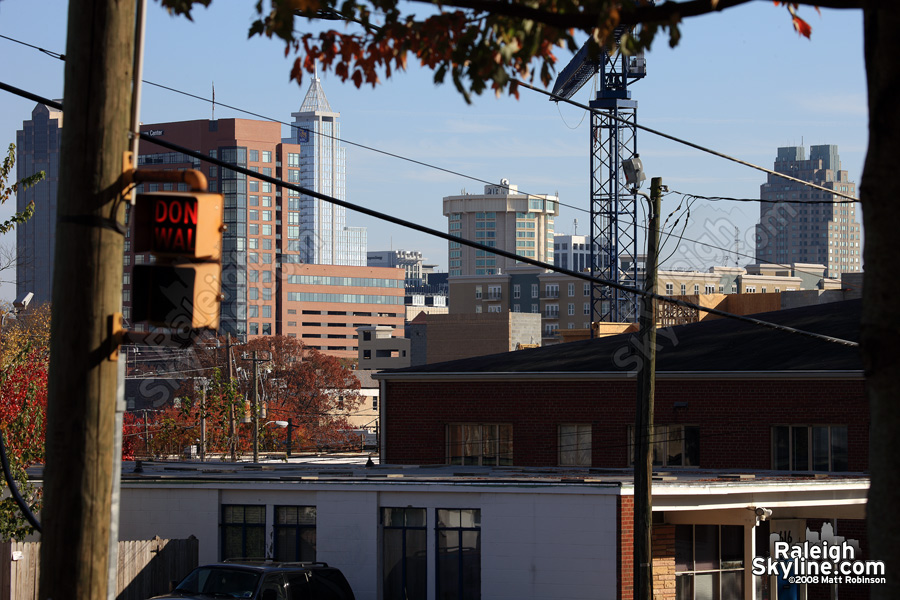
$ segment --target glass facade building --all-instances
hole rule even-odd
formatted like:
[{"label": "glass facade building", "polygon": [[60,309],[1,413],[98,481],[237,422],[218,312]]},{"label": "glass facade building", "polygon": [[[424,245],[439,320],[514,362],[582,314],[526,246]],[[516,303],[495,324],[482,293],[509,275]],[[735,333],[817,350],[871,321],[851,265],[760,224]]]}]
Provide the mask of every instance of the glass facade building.
[{"label": "glass facade building", "polygon": [[16,211],[21,212],[34,202],[34,214],[27,222],[16,226],[16,297],[21,298],[29,292],[34,294],[32,301],[35,305],[51,301],[51,294],[54,259],[57,192],[59,177],[59,166],[61,131],[63,120],[62,112],[39,103],[32,111],[32,119],[24,122],[16,137],[16,172],[11,176],[16,182],[43,170],[45,178],[33,187],[19,189],[16,200]]},{"label": "glass facade building", "polygon": [[[292,113],[291,136],[282,141],[300,146],[298,184],[303,187],[342,200],[346,199],[346,150],[340,140],[340,113],[333,111],[322,89],[320,79],[315,76],[298,112]],[[296,238],[289,238],[287,250],[298,254],[298,262],[309,264],[329,264],[349,266],[366,266],[366,228],[348,228],[346,224],[346,209],[310,196],[291,193],[294,200],[289,208],[291,212],[288,217],[297,223]]]}]

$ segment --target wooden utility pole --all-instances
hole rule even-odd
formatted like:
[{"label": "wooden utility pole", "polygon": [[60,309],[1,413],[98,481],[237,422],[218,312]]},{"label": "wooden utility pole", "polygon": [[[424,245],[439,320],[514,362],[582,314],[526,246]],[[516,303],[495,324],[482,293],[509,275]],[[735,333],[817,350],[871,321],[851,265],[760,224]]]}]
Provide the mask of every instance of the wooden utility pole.
[{"label": "wooden utility pole", "polygon": [[73,0],[69,1],[64,93],[65,125],[62,132],[52,304],[51,339],[42,520],[40,599],[107,600],[117,376],[117,363],[111,359],[113,314],[121,312],[124,232],[124,157],[130,146],[129,131],[135,26],[135,2],[118,0]]},{"label": "wooden utility pole", "polygon": [[226,333],[226,349],[225,353],[227,365],[227,393],[229,400],[229,435],[231,455],[232,462],[236,462],[237,432],[237,427],[235,417],[234,399],[232,394],[233,370],[233,363],[231,353],[231,333]]},{"label": "wooden utility pole", "polygon": [[260,413],[258,387],[258,364],[261,362],[269,362],[272,358],[258,358],[259,351],[254,350],[250,359],[244,356],[244,360],[250,360],[253,364],[252,379],[253,393],[253,397],[251,409],[252,413],[251,418],[251,422],[253,429],[252,441],[253,449],[253,463],[259,463],[259,421]]},{"label": "wooden utility pole", "polygon": [[199,457],[201,462],[205,462],[206,458],[206,428],[207,424],[206,403],[207,378],[202,377],[200,378],[195,378],[195,381],[199,381],[201,385],[200,416],[200,428]]},{"label": "wooden utility pole", "polygon": [[[641,339],[640,350],[642,354],[636,385],[637,391],[635,433],[634,490],[634,600],[651,600],[653,594],[652,581],[652,499],[651,495],[652,477],[652,463],[651,440],[653,426],[656,348],[656,313],[655,300],[643,296],[639,321]],[[648,232],[644,291],[656,294],[659,286],[657,281],[662,178],[653,178],[651,182],[650,213]]]}]

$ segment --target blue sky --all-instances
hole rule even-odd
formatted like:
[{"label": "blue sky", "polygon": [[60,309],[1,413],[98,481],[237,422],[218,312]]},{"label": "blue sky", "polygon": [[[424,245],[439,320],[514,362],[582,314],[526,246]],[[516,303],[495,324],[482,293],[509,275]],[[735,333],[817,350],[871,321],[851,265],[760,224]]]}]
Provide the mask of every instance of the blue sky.
[{"label": "blue sky", "polygon": [[[680,45],[672,50],[662,38],[647,55],[648,77],[632,86],[639,123],[769,168],[780,145],[838,144],[843,167],[858,184],[868,142],[861,11],[800,9],[813,28],[812,41],[797,36],[784,9],[764,0],[686,22]],[[589,121],[577,107],[549,102],[545,96],[523,89],[519,99],[486,95],[467,105],[451,84],[436,86],[429,71],[413,66],[374,88],[344,84],[331,74],[323,75],[323,87],[334,110],[340,111],[344,139],[492,182],[505,178],[530,193],[558,193],[562,203],[589,208]],[[291,64],[279,42],[246,36],[253,14],[254,0],[215,0],[209,9],[197,8],[193,22],[168,16],[155,1],[149,3],[144,79],[208,98],[214,81],[217,101],[285,121],[298,109],[308,85],[288,81]],[[348,200],[445,230],[446,222],[441,213],[441,197],[484,188],[482,183],[350,146],[348,150]],[[638,143],[645,170],[679,193],[755,198],[766,175],[643,132]],[[0,0],[0,33],[52,51],[65,52],[67,2],[60,0]],[[751,247],[757,204],[695,202],[685,237],[732,249],[737,226],[744,253]],[[0,81],[52,98],[60,98],[63,88],[63,63],[34,50],[0,38]],[[446,242],[349,212],[348,224],[368,227],[369,250],[415,249],[446,270]],[[144,123],[210,118],[210,104],[145,85],[141,118]],[[706,267],[721,263],[725,252],[693,242],[673,243],[663,249],[663,257],[674,251],[668,266]],[[34,108],[33,102],[0,91],[0,146],[5,148]],[[572,234],[574,218],[579,222],[578,233],[586,234],[589,220],[586,212],[563,207],[555,230]],[[217,118],[249,118],[217,105]],[[668,196],[663,213],[677,208],[679,195]],[[591,96],[587,85],[573,99],[587,104]],[[13,289],[0,286],[0,298],[11,298]],[[559,51],[560,68],[571,58],[567,51]],[[13,235],[0,243],[14,244]]]}]

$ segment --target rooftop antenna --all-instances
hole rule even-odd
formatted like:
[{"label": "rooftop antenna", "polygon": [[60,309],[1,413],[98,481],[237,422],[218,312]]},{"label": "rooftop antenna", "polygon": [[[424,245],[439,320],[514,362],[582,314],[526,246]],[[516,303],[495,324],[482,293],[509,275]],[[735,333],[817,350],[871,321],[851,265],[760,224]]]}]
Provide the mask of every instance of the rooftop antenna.
[{"label": "rooftop antenna", "polygon": [[578,218],[574,219],[573,229],[574,231],[573,235],[577,235],[577,229],[578,223],[577,219]]},{"label": "rooftop antenna", "polygon": [[215,93],[214,80],[212,83],[212,116],[211,120],[215,121]]}]

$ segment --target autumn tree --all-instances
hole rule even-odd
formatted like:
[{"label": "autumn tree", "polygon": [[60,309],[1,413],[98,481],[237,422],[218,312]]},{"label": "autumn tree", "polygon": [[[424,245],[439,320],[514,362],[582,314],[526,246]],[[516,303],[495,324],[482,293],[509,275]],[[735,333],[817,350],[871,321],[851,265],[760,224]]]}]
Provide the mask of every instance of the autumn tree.
[{"label": "autumn tree", "polygon": [[[47,371],[48,363],[46,354],[38,349],[26,349],[5,363],[0,374],[0,429],[5,439],[5,447],[11,473],[19,492],[34,514],[40,512],[41,490],[32,484],[28,477],[26,469],[36,463],[44,462],[44,424],[47,396]],[[0,502],[0,535],[4,540],[20,539],[33,531],[15,501],[8,493]]]},{"label": "autumn tree", "polygon": [[[254,351],[271,357],[271,362],[261,367],[265,373],[260,388],[265,392],[267,420],[290,420],[299,426],[299,445],[329,446],[339,445],[345,441],[347,431],[351,428],[345,415],[357,407],[362,399],[359,393],[360,383],[351,370],[345,366],[336,358],[307,347],[295,338],[284,336],[263,336],[252,340],[241,349],[245,355]],[[252,394],[252,390],[248,388],[248,394]],[[248,376],[247,383],[253,379]]]},{"label": "autumn tree", "polygon": [[233,450],[239,453],[250,450],[252,442],[253,363],[249,359],[255,351],[266,360],[258,365],[257,385],[260,447],[267,450],[285,449],[287,430],[263,426],[270,421],[290,421],[293,426],[293,448],[300,449],[341,446],[345,444],[350,426],[345,416],[360,403],[359,382],[350,370],[337,359],[307,347],[295,338],[275,335],[256,338],[243,345],[233,347],[232,357],[235,376],[230,385],[222,375],[219,347],[207,344],[196,349],[194,368],[213,375],[206,378],[204,398],[198,379],[186,379],[176,394],[178,400],[146,418],[142,432],[140,422],[133,423],[136,455],[167,456],[178,454],[199,440],[201,419],[206,419],[206,453],[229,456]]},{"label": "autumn tree", "polygon": [[[41,491],[29,481],[26,469],[32,465],[43,461],[49,339],[49,306],[45,305],[16,314],[13,306],[0,306],[0,425],[11,475],[23,499],[34,514],[40,510]],[[8,492],[0,503],[0,535],[4,540],[20,539],[33,531],[12,496]],[[4,204],[22,190],[33,186],[44,178],[44,172],[40,171],[14,183],[10,183],[15,163],[15,145],[10,143],[7,155],[0,165],[0,204]],[[31,203],[0,224],[0,234],[7,233],[30,218],[35,206]],[[0,261],[0,271],[15,267],[15,260],[5,253]]]}]

